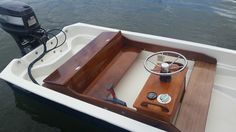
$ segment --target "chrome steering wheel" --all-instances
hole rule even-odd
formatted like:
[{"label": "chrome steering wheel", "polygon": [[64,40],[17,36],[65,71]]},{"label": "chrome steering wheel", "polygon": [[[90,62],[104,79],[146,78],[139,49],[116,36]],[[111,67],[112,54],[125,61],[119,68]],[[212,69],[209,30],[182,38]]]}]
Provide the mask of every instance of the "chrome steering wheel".
[{"label": "chrome steering wheel", "polygon": [[186,58],[186,57],[181,54],[177,52],[171,51],[161,51],[150,55],[145,59],[144,64],[145,69],[149,72],[156,75],[165,76],[169,76],[180,72],[186,68],[188,62]]}]

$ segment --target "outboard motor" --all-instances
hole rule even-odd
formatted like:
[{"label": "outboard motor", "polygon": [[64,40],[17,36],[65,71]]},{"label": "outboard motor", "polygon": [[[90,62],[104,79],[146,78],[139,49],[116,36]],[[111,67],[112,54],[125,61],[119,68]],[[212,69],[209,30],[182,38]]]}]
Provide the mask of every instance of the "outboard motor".
[{"label": "outboard motor", "polygon": [[[52,29],[47,31],[41,27],[32,8],[28,5],[22,2],[14,1],[3,1],[5,2],[0,2],[0,24],[1,28],[10,34],[15,40],[17,44],[21,51],[22,55],[24,55],[28,53],[37,47],[42,44],[43,46],[43,52],[34,60],[29,64],[28,69],[28,75],[32,82],[36,84],[39,84],[34,78],[32,74],[31,70],[35,63],[45,56],[44,55],[57,48],[58,48],[64,44],[65,44],[67,38],[66,34],[63,30],[59,29]],[[57,41],[54,47],[48,50],[46,44],[49,39],[49,35],[53,36]],[[60,45],[56,35],[51,32],[56,32],[54,31],[59,31],[63,33],[64,35],[64,40]]]},{"label": "outboard motor", "polygon": [[14,1],[7,1],[3,2],[0,2],[0,20],[1,28],[10,34],[15,40],[19,47],[23,56],[40,45],[42,41],[40,41],[40,40],[44,34],[45,31],[41,28],[36,16],[32,8],[28,5],[22,2]]}]

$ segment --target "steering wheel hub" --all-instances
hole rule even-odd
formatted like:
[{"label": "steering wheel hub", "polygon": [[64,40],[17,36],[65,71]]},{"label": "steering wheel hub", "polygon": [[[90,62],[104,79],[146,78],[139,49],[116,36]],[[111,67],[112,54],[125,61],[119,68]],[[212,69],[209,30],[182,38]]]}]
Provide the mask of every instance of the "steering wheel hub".
[{"label": "steering wheel hub", "polygon": [[167,63],[162,63],[161,66],[161,72],[164,73],[168,73],[169,71],[169,67],[171,66]]}]

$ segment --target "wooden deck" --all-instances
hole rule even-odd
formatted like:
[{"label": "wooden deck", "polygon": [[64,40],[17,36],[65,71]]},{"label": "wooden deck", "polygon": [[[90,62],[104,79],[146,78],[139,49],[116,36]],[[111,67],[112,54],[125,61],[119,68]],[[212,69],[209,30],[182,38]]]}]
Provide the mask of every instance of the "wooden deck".
[{"label": "wooden deck", "polygon": [[183,132],[204,132],[206,124],[209,106],[210,104],[211,95],[214,82],[216,68],[216,64],[211,64],[199,61],[196,61],[188,84],[186,90],[182,103],[176,123],[176,127],[182,131]]}]

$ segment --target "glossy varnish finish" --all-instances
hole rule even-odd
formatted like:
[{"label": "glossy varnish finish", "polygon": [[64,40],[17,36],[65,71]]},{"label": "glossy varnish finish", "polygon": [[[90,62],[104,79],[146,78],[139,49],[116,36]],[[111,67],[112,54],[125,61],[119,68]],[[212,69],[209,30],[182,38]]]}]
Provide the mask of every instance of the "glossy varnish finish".
[{"label": "glossy varnish finish", "polygon": [[211,95],[214,82],[216,67],[216,65],[198,61],[195,64],[188,84],[186,90],[177,120],[176,125],[181,131],[186,132],[204,132],[206,124],[209,106],[210,104]]},{"label": "glossy varnish finish", "polygon": [[44,80],[45,84],[43,85],[51,88],[52,87],[58,87],[55,89],[61,89],[61,91],[67,90],[67,88],[73,89],[74,90],[80,93],[82,93],[88,86],[96,77],[99,73],[103,71],[104,69],[120,50],[123,45],[122,41],[124,40],[124,39],[119,31],[119,33],[109,32],[105,32],[103,33],[102,33],[85,47],[65,63],[61,66]]},{"label": "glossy varnish finish", "polygon": [[[140,48],[132,47],[128,45],[124,45],[123,37],[119,32],[115,35],[112,33],[104,33],[98,36],[95,40],[88,44],[88,48],[84,48],[58,69],[55,72],[62,69],[64,72],[68,71],[73,73],[62,76],[58,76],[58,74],[52,73],[49,77],[44,80],[44,86],[54,90],[95,105],[115,112],[129,117],[139,121],[144,122],[153,126],[169,131],[178,132],[179,130],[174,126],[168,122],[167,122],[138,113],[135,110],[106,101],[105,100],[108,94],[105,88],[107,84],[111,84],[116,85],[138,56],[141,50]],[[111,40],[107,45],[102,48],[98,49],[96,54],[91,53],[87,50],[90,46],[92,47],[98,43],[103,42],[108,39],[111,39]],[[74,60],[80,59],[76,57],[85,58],[87,62],[78,71],[71,69],[71,65],[77,66],[72,62],[79,63]],[[60,80],[65,81],[62,83],[58,81],[58,77],[64,77]],[[101,42],[96,40],[99,39],[103,38]],[[80,52],[85,53],[82,57]],[[113,34],[112,36],[106,34]],[[82,82],[83,86],[80,85]],[[112,39],[110,37],[114,37]]]},{"label": "glossy varnish finish", "polygon": [[[185,78],[187,70],[187,68],[184,69],[184,70],[179,73],[172,76],[172,78],[171,82],[161,82],[158,75],[151,74],[143,88],[139,95],[136,99],[135,104],[134,102],[134,107],[137,108],[137,111],[153,117],[160,118],[158,119],[164,120],[168,122],[172,122],[176,114],[178,106],[180,105],[180,100],[184,90],[185,86]],[[153,100],[150,100],[146,97],[149,92],[154,92],[158,94],[168,94],[170,95],[172,99],[170,103],[166,104],[162,104],[158,103],[157,99]],[[148,102],[150,103],[162,105],[164,107],[168,109],[168,111],[162,110],[164,109],[160,107],[155,105],[148,105],[146,106],[140,105],[144,102]]]},{"label": "glossy varnish finish", "polygon": [[143,50],[152,51],[150,52],[167,51],[174,51],[182,54],[189,60],[197,61],[201,61],[209,63],[216,64],[217,60],[214,58],[204,54],[192,51],[185,50],[174,48],[163,46],[156,44],[155,45],[153,44],[145,43],[131,40],[127,39],[126,40],[125,39],[126,43],[127,44],[134,47],[141,48]]},{"label": "glossy varnish finish", "polygon": [[[143,49],[154,52],[162,50],[172,50],[183,53],[185,55],[190,59],[199,60],[210,63],[216,63],[215,59],[200,53],[177,49],[170,48],[157,45],[148,44],[129,40],[123,36],[120,32],[115,33],[113,32],[105,32],[102,33],[85,47],[77,53],[44,80],[44,86],[67,95],[84,101],[95,105],[112,111],[117,113],[148,124],[168,131],[178,132],[179,130],[171,123],[175,114],[170,114],[167,116],[161,116],[164,118],[160,118],[156,116],[150,116],[150,114],[144,112],[140,112],[143,108],[139,109],[139,112],[135,111],[135,110],[106,101],[108,94],[107,89],[107,85],[111,85],[111,84],[115,87],[123,76],[133,63]],[[180,77],[172,77],[173,84],[160,84],[157,86],[164,87],[172,87],[174,86],[179,87],[179,91],[173,90],[171,93],[174,98],[176,97],[176,104],[180,101],[181,94],[184,90],[184,81],[186,70],[184,70],[178,75],[176,75]],[[171,113],[175,113],[178,105],[174,105],[170,103],[169,105],[165,106],[169,111]],[[154,84],[149,83],[157,81],[147,81],[146,88]],[[162,93],[166,93],[165,89],[156,92],[159,94]],[[152,80],[158,79],[157,76],[148,78]],[[182,120],[181,112],[179,117],[181,117],[178,121]],[[156,110],[156,106],[149,106],[148,107],[155,107],[154,109]],[[176,95],[179,93],[180,95]]]},{"label": "glossy varnish finish", "polygon": [[[123,44],[124,38],[121,34],[122,33],[117,33],[117,34],[108,44],[98,51],[98,53],[92,58],[82,67],[78,71],[72,78],[69,83],[69,87],[80,93],[83,93],[99,74],[103,72],[113,59],[119,54],[121,50],[124,46]],[[84,56],[81,56],[81,60],[83,57]],[[90,53],[89,50],[88,53]]]},{"label": "glossy varnish finish", "polygon": [[[55,71],[44,80],[45,83],[61,85],[64,85],[78,73],[79,73],[82,71],[84,71],[84,68],[88,67],[89,64],[87,63],[92,63],[93,60],[94,62],[94,57],[97,56],[103,52],[104,52],[104,47],[108,46],[106,45],[111,45],[111,42],[116,44],[123,38],[121,35],[121,33],[109,32],[104,32],[100,34],[100,35],[87,45],[81,50]],[[118,48],[122,46],[115,45],[119,47]],[[114,50],[111,52],[115,52]]]},{"label": "glossy varnish finish", "polygon": [[133,63],[141,51],[141,50],[134,47],[126,46],[124,46],[118,54],[114,58],[109,64],[96,78],[87,88],[87,89],[83,94],[98,98],[106,98],[110,94],[107,90],[107,85],[111,85],[116,86],[117,84],[125,73]]},{"label": "glossy varnish finish", "polygon": [[[75,98],[79,99],[92,104],[98,106],[107,110],[109,110],[133,119],[138,121],[146,123],[150,125],[169,132],[180,132],[174,125],[169,122],[164,121],[154,117],[151,117],[141,113],[136,113],[138,112],[134,110],[123,106],[114,104],[110,102],[105,101],[100,99],[94,98],[94,97],[82,94],[79,94],[78,92],[71,90],[73,91],[69,91],[68,95]],[[105,114],[104,116],[106,116]]]}]

